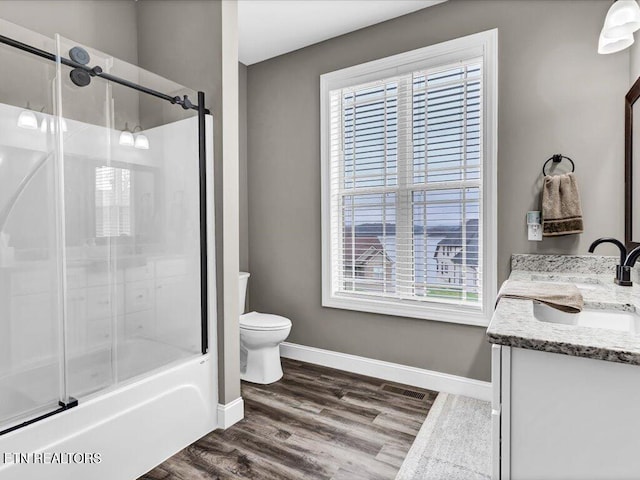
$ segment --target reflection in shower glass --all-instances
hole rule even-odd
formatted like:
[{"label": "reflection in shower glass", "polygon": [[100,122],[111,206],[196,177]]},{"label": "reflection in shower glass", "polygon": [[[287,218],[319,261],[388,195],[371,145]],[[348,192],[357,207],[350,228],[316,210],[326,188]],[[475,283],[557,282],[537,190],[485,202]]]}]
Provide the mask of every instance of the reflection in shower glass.
[{"label": "reflection in shower glass", "polygon": [[96,204],[96,237],[110,237],[124,235],[131,235],[131,171],[127,169],[110,167],[96,167],[95,172]]}]

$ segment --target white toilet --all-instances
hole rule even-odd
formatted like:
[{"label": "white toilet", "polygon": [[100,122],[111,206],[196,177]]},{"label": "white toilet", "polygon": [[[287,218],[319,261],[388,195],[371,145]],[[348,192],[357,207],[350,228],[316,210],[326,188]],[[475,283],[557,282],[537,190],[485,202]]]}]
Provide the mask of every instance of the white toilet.
[{"label": "white toilet", "polygon": [[[268,384],[278,381],[283,375],[280,358],[279,346],[289,335],[292,324],[289,319],[282,316],[253,312],[240,315],[240,344],[241,350],[240,355],[241,379],[249,382],[261,384]],[[247,283],[250,273],[240,272],[239,281],[239,311],[244,312]]]}]

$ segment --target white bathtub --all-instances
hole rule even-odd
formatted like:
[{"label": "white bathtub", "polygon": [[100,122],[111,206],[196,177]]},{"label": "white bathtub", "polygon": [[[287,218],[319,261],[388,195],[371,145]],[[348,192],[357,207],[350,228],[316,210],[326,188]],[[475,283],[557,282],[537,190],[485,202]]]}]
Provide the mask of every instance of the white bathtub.
[{"label": "white bathtub", "polygon": [[[80,399],[78,406],[1,436],[0,441],[0,480],[129,480],[135,479],[199,438],[217,428],[217,358],[210,353],[173,362],[150,373],[131,379],[111,388]],[[130,363],[126,370],[145,369],[143,362],[150,360],[156,351],[166,351],[166,345],[161,349],[154,348],[150,341],[141,341],[127,345],[132,354],[122,356]],[[60,458],[66,459],[67,455],[56,458],[51,454],[87,454],[74,459],[81,463],[50,463]],[[94,389],[96,385],[86,384],[87,389]],[[13,454],[24,454],[21,459]]]}]

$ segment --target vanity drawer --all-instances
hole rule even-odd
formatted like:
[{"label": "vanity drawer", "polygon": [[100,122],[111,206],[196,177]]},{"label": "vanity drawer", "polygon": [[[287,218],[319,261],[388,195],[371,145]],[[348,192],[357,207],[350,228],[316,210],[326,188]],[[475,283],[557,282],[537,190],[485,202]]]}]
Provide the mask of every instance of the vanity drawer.
[{"label": "vanity drawer", "polygon": [[87,318],[90,319],[109,318],[114,314],[121,315],[124,311],[124,287],[121,285],[116,285],[116,308],[113,312],[112,305],[112,290],[108,287],[91,287],[87,289]]},{"label": "vanity drawer", "polygon": [[130,313],[148,310],[152,310],[154,306],[154,300],[155,296],[154,291],[154,283],[151,281],[143,281],[139,282],[126,283],[125,306],[126,313]]},{"label": "vanity drawer", "polygon": [[100,318],[87,321],[87,345],[89,349],[111,343],[111,318]]},{"label": "vanity drawer", "polygon": [[147,310],[145,311],[135,312],[126,314],[125,319],[125,335],[127,338],[136,337],[152,337],[154,334],[154,316],[152,310]]},{"label": "vanity drawer", "polygon": [[125,282],[136,282],[145,280],[149,280],[153,279],[154,275],[154,264],[150,262],[145,265],[138,267],[127,268],[125,271]]},{"label": "vanity drawer", "polygon": [[124,282],[124,273],[122,269],[115,270],[115,274],[107,270],[105,263],[105,268],[91,268],[87,273],[87,284],[89,287],[96,286],[106,286],[114,283],[114,276],[115,278],[115,283],[120,284]]}]

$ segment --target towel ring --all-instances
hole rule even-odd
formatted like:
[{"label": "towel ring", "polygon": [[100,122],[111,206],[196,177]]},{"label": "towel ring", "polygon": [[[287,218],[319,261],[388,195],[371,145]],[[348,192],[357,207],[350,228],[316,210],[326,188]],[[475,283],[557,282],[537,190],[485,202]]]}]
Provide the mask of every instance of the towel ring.
[{"label": "towel ring", "polygon": [[575,165],[572,159],[568,157],[561,154],[555,154],[545,162],[542,169],[543,175],[546,176],[546,166],[547,166],[549,162],[553,161],[555,163],[559,163],[564,159],[568,160],[571,164],[572,168],[571,173],[575,172]]}]

